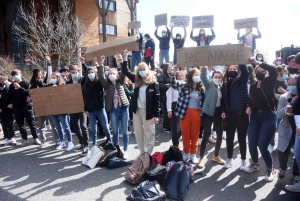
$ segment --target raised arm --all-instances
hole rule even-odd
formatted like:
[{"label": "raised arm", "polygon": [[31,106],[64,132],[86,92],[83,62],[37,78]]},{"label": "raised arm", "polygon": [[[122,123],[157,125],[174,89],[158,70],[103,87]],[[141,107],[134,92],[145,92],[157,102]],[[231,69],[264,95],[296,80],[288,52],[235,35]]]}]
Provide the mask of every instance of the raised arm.
[{"label": "raised arm", "polygon": [[100,65],[96,67],[99,67],[98,76],[101,83],[104,89],[106,89],[107,88],[109,84],[107,79],[105,75],[104,77],[104,68],[103,64],[105,57],[106,56],[101,56],[101,58]]},{"label": "raised arm", "polygon": [[211,85],[211,81],[208,79],[207,74],[207,70],[208,70],[206,66],[202,66],[201,68],[201,72],[200,76],[201,80],[203,83],[206,89],[210,89],[209,88]]},{"label": "raised arm", "polygon": [[171,38],[171,33],[168,27],[166,26],[168,25],[165,26],[167,30],[167,36],[169,42]]},{"label": "raised arm", "polygon": [[243,40],[243,36],[240,36],[240,30],[238,28],[237,40],[242,41]]},{"label": "raised arm", "polygon": [[128,79],[130,79],[134,84],[135,82],[135,74],[131,72],[128,68],[127,62],[128,58],[128,54],[126,55],[124,55],[124,60],[121,66],[121,71],[124,75],[128,77]]},{"label": "raised arm", "polygon": [[216,36],[214,31],[215,30],[211,29],[212,35],[207,38],[207,41],[209,45],[213,40],[214,40]]},{"label": "raised arm", "polygon": [[157,27],[154,34],[156,38],[160,41],[162,37],[158,36],[157,33],[158,27]]},{"label": "raised arm", "polygon": [[254,35],[255,38],[258,39],[262,37],[261,34],[261,33],[257,27],[257,29],[258,35]]},{"label": "raised arm", "polygon": [[190,34],[190,39],[196,42],[198,42],[198,37],[197,36],[193,36],[193,28]]},{"label": "raised arm", "polygon": [[50,84],[51,82],[52,68],[51,64],[51,60],[49,56],[45,56],[45,58],[47,62],[47,77],[46,84]]},{"label": "raised arm", "polygon": [[171,36],[172,40],[174,40],[173,33],[173,26],[171,29]]},{"label": "raised arm", "polygon": [[249,72],[247,67],[244,63],[243,65],[239,65],[239,68],[241,72],[240,79],[241,82],[246,83],[248,82]]},{"label": "raised arm", "polygon": [[184,36],[183,38],[186,42],[187,31],[186,33],[186,27],[183,27],[184,31]]}]

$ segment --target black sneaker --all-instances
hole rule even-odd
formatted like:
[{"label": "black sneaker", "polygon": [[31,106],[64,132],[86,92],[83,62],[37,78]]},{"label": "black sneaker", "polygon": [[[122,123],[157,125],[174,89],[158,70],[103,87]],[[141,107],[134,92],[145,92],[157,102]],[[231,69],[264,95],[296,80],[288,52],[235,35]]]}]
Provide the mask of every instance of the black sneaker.
[{"label": "black sneaker", "polygon": [[293,182],[294,184],[299,182],[300,180],[300,175],[294,175],[293,178]]},{"label": "black sneaker", "polygon": [[83,148],[83,150],[81,154],[79,155],[83,156],[86,156],[88,153],[89,149],[90,148],[87,147]]},{"label": "black sneaker", "polygon": [[169,133],[170,131],[171,130],[165,129],[163,129],[163,132]]},{"label": "black sneaker", "polygon": [[75,146],[74,150],[75,152],[79,152],[83,151],[84,147],[82,145],[79,145]]},{"label": "black sneaker", "polygon": [[133,126],[133,122],[131,120],[128,125],[128,127],[132,127]]},{"label": "black sneaker", "polygon": [[285,171],[281,169],[280,168],[278,175],[279,178],[282,179],[286,176],[285,175],[286,171]]}]

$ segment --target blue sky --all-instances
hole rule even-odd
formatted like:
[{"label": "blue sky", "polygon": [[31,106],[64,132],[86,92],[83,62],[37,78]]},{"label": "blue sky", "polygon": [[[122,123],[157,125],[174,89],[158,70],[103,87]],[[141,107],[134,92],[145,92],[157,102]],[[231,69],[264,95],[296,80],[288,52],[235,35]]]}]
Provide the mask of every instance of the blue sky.
[{"label": "blue sky", "polygon": [[[188,15],[192,16],[209,15],[214,15],[216,39],[210,45],[216,45],[230,43],[235,43],[239,42],[236,40],[237,30],[234,30],[233,23],[234,19],[240,19],[245,18],[258,17],[258,22],[262,37],[261,39],[257,40],[257,49],[268,52],[271,62],[275,59],[275,50],[279,50],[282,47],[290,46],[292,43],[296,46],[300,46],[300,30],[297,20],[300,19],[300,0],[289,0],[281,1],[277,0],[273,1],[267,0],[253,0],[249,1],[233,0],[222,1],[218,0],[203,1],[195,0],[139,0],[137,7],[137,20],[142,22],[141,33],[149,33],[155,40],[157,50],[159,43],[154,36],[155,27],[154,24],[154,16],[158,14],[167,13],[169,20],[172,15]],[[192,27],[187,27],[187,39],[184,47],[189,47],[196,46],[196,43],[190,40],[189,35]],[[170,45],[170,61],[173,57],[173,43],[171,40]],[[183,35],[183,28],[174,28],[174,34],[180,31]],[[158,61],[158,50],[156,56],[155,60]],[[160,33],[163,27],[160,27],[158,34]],[[206,29],[207,33],[210,33],[210,29]],[[243,29],[240,34],[244,33]],[[199,31],[196,29],[195,33]]]}]

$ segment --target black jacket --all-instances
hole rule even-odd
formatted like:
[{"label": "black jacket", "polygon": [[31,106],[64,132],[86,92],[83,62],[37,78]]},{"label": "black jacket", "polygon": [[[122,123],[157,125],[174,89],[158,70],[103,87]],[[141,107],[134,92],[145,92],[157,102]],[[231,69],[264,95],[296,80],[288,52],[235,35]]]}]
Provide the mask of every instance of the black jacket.
[{"label": "black jacket", "polygon": [[158,80],[157,80],[159,84],[160,97],[160,101],[162,102],[166,101],[167,97],[166,99],[166,93],[169,88],[170,81],[170,77],[167,71],[168,66],[165,66],[164,70],[163,68],[163,72],[159,77],[158,75]]},{"label": "black jacket", "polygon": [[104,108],[104,90],[102,85],[99,79],[97,81],[91,82],[87,84],[86,84],[82,87],[84,103],[85,103],[84,110],[90,112],[91,112]]},{"label": "black jacket", "polygon": [[9,101],[9,102],[13,104],[13,108],[17,108],[32,107],[32,103],[28,91],[29,93],[29,82],[25,80],[23,80],[19,83],[20,87],[19,89],[15,89],[13,82],[9,87],[8,95]]},{"label": "black jacket", "polygon": [[0,96],[1,94],[0,101],[0,109],[3,111],[8,110],[12,110],[6,107],[10,104],[10,102],[8,96],[9,88],[10,84],[6,83],[5,87],[2,89],[0,89]]},{"label": "black jacket", "polygon": [[[153,118],[154,117],[158,117],[160,108],[159,107],[160,101],[159,86],[157,82],[152,82],[147,86],[146,93],[146,120],[149,120]],[[135,80],[135,74],[134,74],[131,72],[129,70],[127,66],[127,61],[124,61],[122,64],[122,71],[134,84]],[[137,102],[139,94],[139,87],[136,87],[134,90],[134,94],[132,100],[132,110],[135,114],[137,112],[138,106]]]},{"label": "black jacket", "polygon": [[160,41],[159,46],[160,49],[163,50],[169,50],[170,46],[170,42],[171,34],[168,28],[167,29],[167,35],[165,37],[161,37],[157,35],[157,29],[154,34],[156,38]]},{"label": "black jacket", "polygon": [[[278,100],[275,96],[275,92],[274,92],[276,80],[277,80],[277,76],[278,76],[276,68],[268,64],[264,63],[263,63],[259,66],[269,72],[269,76],[265,78],[262,82],[260,86],[262,90],[265,95],[267,103],[271,110],[275,110],[277,108]],[[254,94],[257,87],[257,80],[255,83],[250,86],[249,103],[251,110],[255,109],[255,103],[254,98],[255,94]]]}]

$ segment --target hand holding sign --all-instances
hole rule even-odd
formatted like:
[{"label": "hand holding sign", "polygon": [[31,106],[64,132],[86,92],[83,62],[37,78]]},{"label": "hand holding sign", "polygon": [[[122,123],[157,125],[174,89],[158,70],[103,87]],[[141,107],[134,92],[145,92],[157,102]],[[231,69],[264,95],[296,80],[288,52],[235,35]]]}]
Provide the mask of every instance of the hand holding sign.
[{"label": "hand holding sign", "polygon": [[96,66],[98,65],[98,57],[94,57],[93,61]]},{"label": "hand holding sign", "polygon": [[83,63],[85,63],[85,58],[81,56],[80,58],[80,62]]},{"label": "hand holding sign", "polygon": [[51,60],[49,56],[45,56],[45,58],[48,64],[52,63],[51,62]]},{"label": "hand holding sign", "polygon": [[103,64],[105,60],[105,56],[103,54],[100,58],[100,63]]}]

